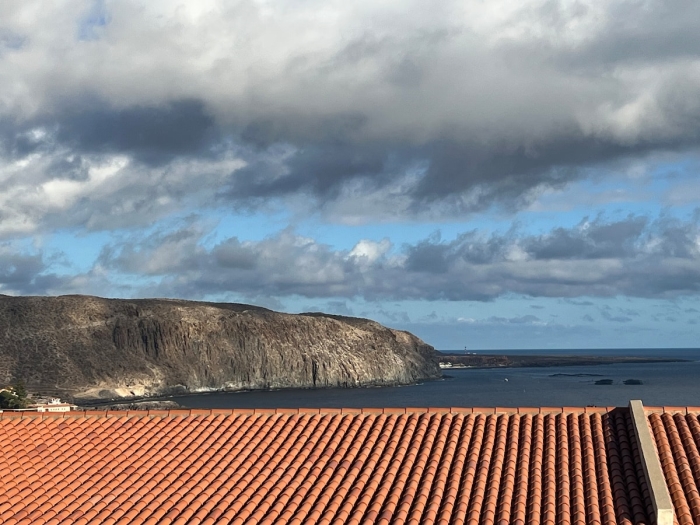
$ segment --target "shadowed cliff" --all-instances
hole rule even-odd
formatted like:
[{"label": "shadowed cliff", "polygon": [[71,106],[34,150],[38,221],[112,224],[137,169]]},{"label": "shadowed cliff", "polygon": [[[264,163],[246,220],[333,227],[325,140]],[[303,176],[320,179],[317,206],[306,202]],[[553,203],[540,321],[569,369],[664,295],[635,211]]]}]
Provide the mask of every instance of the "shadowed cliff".
[{"label": "shadowed cliff", "polygon": [[219,389],[237,390],[241,389],[345,387],[404,384],[440,376],[433,348],[408,332],[390,329],[370,320],[321,314],[284,314],[249,305],[160,299],[122,300],[83,296],[37,297],[12,297],[0,295],[0,385],[22,378],[30,390],[79,398],[145,396],[165,393]]}]

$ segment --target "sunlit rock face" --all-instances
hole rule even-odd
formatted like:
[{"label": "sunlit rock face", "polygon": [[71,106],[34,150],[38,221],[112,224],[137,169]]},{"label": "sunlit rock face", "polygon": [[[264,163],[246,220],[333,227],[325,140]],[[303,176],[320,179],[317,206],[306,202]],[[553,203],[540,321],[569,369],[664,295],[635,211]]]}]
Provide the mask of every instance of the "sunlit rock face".
[{"label": "sunlit rock face", "polygon": [[408,332],[390,329],[370,320],[321,314],[284,314],[249,305],[158,299],[130,300],[106,299],[88,296],[26,297],[0,296],[0,382],[6,383],[22,378],[31,390],[81,398],[111,398],[223,389],[311,388],[406,384],[440,376],[434,349]]}]

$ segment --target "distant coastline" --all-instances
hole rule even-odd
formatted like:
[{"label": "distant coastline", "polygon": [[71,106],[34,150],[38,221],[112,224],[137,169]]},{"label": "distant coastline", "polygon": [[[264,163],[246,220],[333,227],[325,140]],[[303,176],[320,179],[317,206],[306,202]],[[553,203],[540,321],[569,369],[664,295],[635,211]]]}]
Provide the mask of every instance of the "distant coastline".
[{"label": "distant coastline", "polygon": [[[642,399],[647,406],[680,406],[691,405],[700,399],[700,349],[680,356],[644,355],[644,360],[591,361],[589,356],[584,356],[589,363],[594,362],[594,366],[581,365],[582,360],[567,360],[567,365],[580,365],[555,367],[551,361],[546,361],[547,367],[477,367],[469,369],[443,369],[443,378],[402,387],[295,389],[235,392],[184,393],[171,397],[152,398],[147,401],[173,401],[184,407],[209,409],[218,408],[336,408],[397,407],[550,406],[553,398],[561,406],[626,406],[630,399]],[[95,400],[92,409],[118,403],[133,402],[139,400],[119,401]],[[511,354],[505,351],[496,355]]]},{"label": "distant coastline", "polygon": [[688,362],[690,360],[679,358],[624,356],[569,355],[539,355],[505,354],[501,355],[454,352],[438,352],[441,369],[502,368],[529,367],[587,366],[613,364]]},{"label": "distant coastline", "polygon": [[[453,370],[466,370],[512,368],[536,368],[625,364],[666,363],[693,362],[693,359],[674,357],[616,355],[611,356],[589,355],[545,355],[539,354],[525,355],[522,351],[517,354],[474,353],[466,354],[462,351],[436,351],[436,357],[440,363],[449,363],[453,366],[441,369],[445,378],[450,378],[449,373]],[[180,399],[200,398],[205,400],[236,393],[245,393],[255,395],[257,400],[263,395],[283,391],[293,399],[301,392],[310,392],[322,390],[327,392],[344,391],[374,391],[376,387],[367,386],[358,388],[310,388],[242,390],[234,391],[223,389],[213,389],[209,391],[190,392],[184,391],[169,395],[137,396],[127,399],[82,399],[79,404],[83,408],[101,409],[116,408],[170,408],[181,404]],[[559,373],[552,376],[576,377],[581,376],[602,377],[602,374],[567,374]],[[352,404],[351,398],[344,398],[342,405]],[[432,380],[425,380],[419,383],[432,383]],[[280,402],[278,398],[274,397],[276,403]],[[239,401],[244,398],[231,398]],[[325,398],[321,404],[328,403]],[[384,385],[390,387],[394,385]]]}]

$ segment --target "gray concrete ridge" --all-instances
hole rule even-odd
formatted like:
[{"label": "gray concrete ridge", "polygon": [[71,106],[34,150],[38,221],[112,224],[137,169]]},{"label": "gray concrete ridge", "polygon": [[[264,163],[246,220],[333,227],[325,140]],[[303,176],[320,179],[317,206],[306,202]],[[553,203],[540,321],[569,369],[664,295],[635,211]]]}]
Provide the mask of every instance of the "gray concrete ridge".
[{"label": "gray concrete ridge", "polygon": [[674,525],[674,510],[658,455],[656,451],[644,408],[641,400],[630,400],[629,405],[636,436],[639,446],[643,467],[654,508],[657,525]]}]

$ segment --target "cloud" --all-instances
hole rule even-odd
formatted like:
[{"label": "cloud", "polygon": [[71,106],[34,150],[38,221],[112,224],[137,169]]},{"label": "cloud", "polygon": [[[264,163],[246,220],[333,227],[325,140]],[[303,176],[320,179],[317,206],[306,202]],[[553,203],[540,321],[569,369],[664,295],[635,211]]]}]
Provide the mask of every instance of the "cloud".
[{"label": "cloud", "polygon": [[[570,229],[556,228],[545,234],[534,235],[513,230],[488,236],[469,230],[448,243],[435,235],[414,244],[395,247],[386,239],[380,242],[361,240],[350,250],[337,250],[287,229],[260,241],[242,241],[235,237],[226,239],[208,249],[203,241],[208,229],[194,222],[173,232],[159,233],[114,244],[104,250],[99,260],[100,265],[111,271],[156,279],[158,295],[193,297],[230,293],[246,295],[363,298],[370,300],[492,300],[509,293],[537,297],[623,296],[669,298],[696,294],[700,288],[700,224],[694,219],[685,222],[661,218],[653,219],[631,216],[617,221],[609,221],[601,217],[583,220]],[[625,309],[617,313],[601,311],[609,320],[622,322],[638,315],[635,310]],[[534,322],[537,317],[530,315],[521,319]],[[573,304],[590,304],[579,300]]]},{"label": "cloud", "polygon": [[639,239],[646,226],[647,221],[646,217],[630,217],[626,220],[608,223],[583,221],[576,229],[557,228],[547,235],[531,239],[527,248],[528,253],[536,259],[595,259],[616,258],[628,256],[636,250],[635,244]]},{"label": "cloud", "polygon": [[577,306],[594,306],[595,302],[594,304],[592,301],[584,300],[578,300],[568,299],[564,301],[566,302]]},{"label": "cloud", "polygon": [[601,310],[601,314],[603,318],[609,321],[621,323],[627,323],[632,321],[631,317],[623,315],[615,315],[606,310]]},{"label": "cloud", "polygon": [[[57,141],[58,131],[39,127],[24,131],[22,146],[11,146],[31,152],[23,155],[0,157],[0,238],[17,237],[63,227],[78,227],[92,230],[115,229],[134,226],[150,225],[156,220],[190,207],[209,206],[214,189],[233,172],[245,165],[244,161],[227,151],[213,156],[177,156],[164,165],[147,165],[130,154],[119,153],[119,148],[97,152],[77,152]],[[156,149],[151,148],[147,154],[152,159],[156,157]]]},{"label": "cloud", "polygon": [[392,323],[401,324],[411,324],[411,320],[407,312],[401,311],[391,311],[384,309],[380,309],[373,313],[373,315],[378,315],[386,319]]},{"label": "cloud", "polygon": [[520,316],[508,318],[497,316],[492,316],[483,320],[476,320],[470,319],[470,324],[476,324],[474,323],[482,324],[499,325],[510,324],[523,325],[521,324],[530,325],[545,325],[546,323],[540,320],[537,316],[531,315],[523,315],[525,316]]},{"label": "cloud", "polygon": [[439,349],[467,349],[471,351],[482,349],[496,349],[500,350],[529,348],[535,350],[573,348],[591,348],[591,341],[598,339],[605,328],[596,324],[574,325],[552,322],[537,324],[520,324],[504,323],[496,325],[488,322],[479,322],[471,324],[460,323],[453,319],[447,319],[442,322],[414,323],[407,327],[426,341],[430,341]]},{"label": "cloud", "polygon": [[[58,215],[64,223],[107,229],[126,224],[146,224],[193,201],[199,206],[265,206],[272,200],[303,196],[307,207],[335,221],[354,222],[375,218],[463,216],[496,205],[511,209],[528,205],[542,192],[589,176],[604,164],[644,158],[657,152],[697,151],[700,141],[700,39],[695,25],[700,9],[692,0],[680,0],[671,8],[664,2],[618,1],[595,5],[546,1],[445,2],[427,9],[424,3],[330,2],[279,3],[210,1],[176,7],[167,1],[75,2],[66,7],[35,1],[0,6],[0,163],[13,175],[0,180],[4,195],[31,193],[50,204],[24,203],[0,218],[0,231],[29,232],[50,228]],[[113,177],[91,176],[90,167],[112,164],[116,158],[125,163]]]},{"label": "cloud", "polygon": [[328,301],[323,311],[339,315],[348,316],[353,316],[355,315],[352,308],[347,305],[346,301]]},{"label": "cloud", "polygon": [[205,148],[212,143],[215,138],[214,122],[214,118],[206,112],[203,103],[198,100],[177,100],[168,102],[160,106],[134,106],[121,109],[110,109],[99,106],[81,108],[57,118],[58,123],[56,141],[69,147],[73,150],[85,153],[106,153],[129,154],[135,159],[150,165],[164,164],[176,157],[191,156],[209,156]]},{"label": "cloud", "polygon": [[110,247],[104,248],[99,257],[99,263],[106,266],[116,267],[122,272],[146,276],[163,275],[174,273],[184,274],[198,270],[200,263],[200,258],[207,255],[199,245],[205,232],[198,224],[191,222],[175,231],[158,231],[147,238],[145,242],[137,246],[129,244],[122,245],[117,253]]},{"label": "cloud", "polygon": [[46,255],[41,249],[30,249],[11,243],[0,243],[0,293],[8,295],[43,295],[68,286],[73,278],[59,275],[51,271],[51,257]]}]

